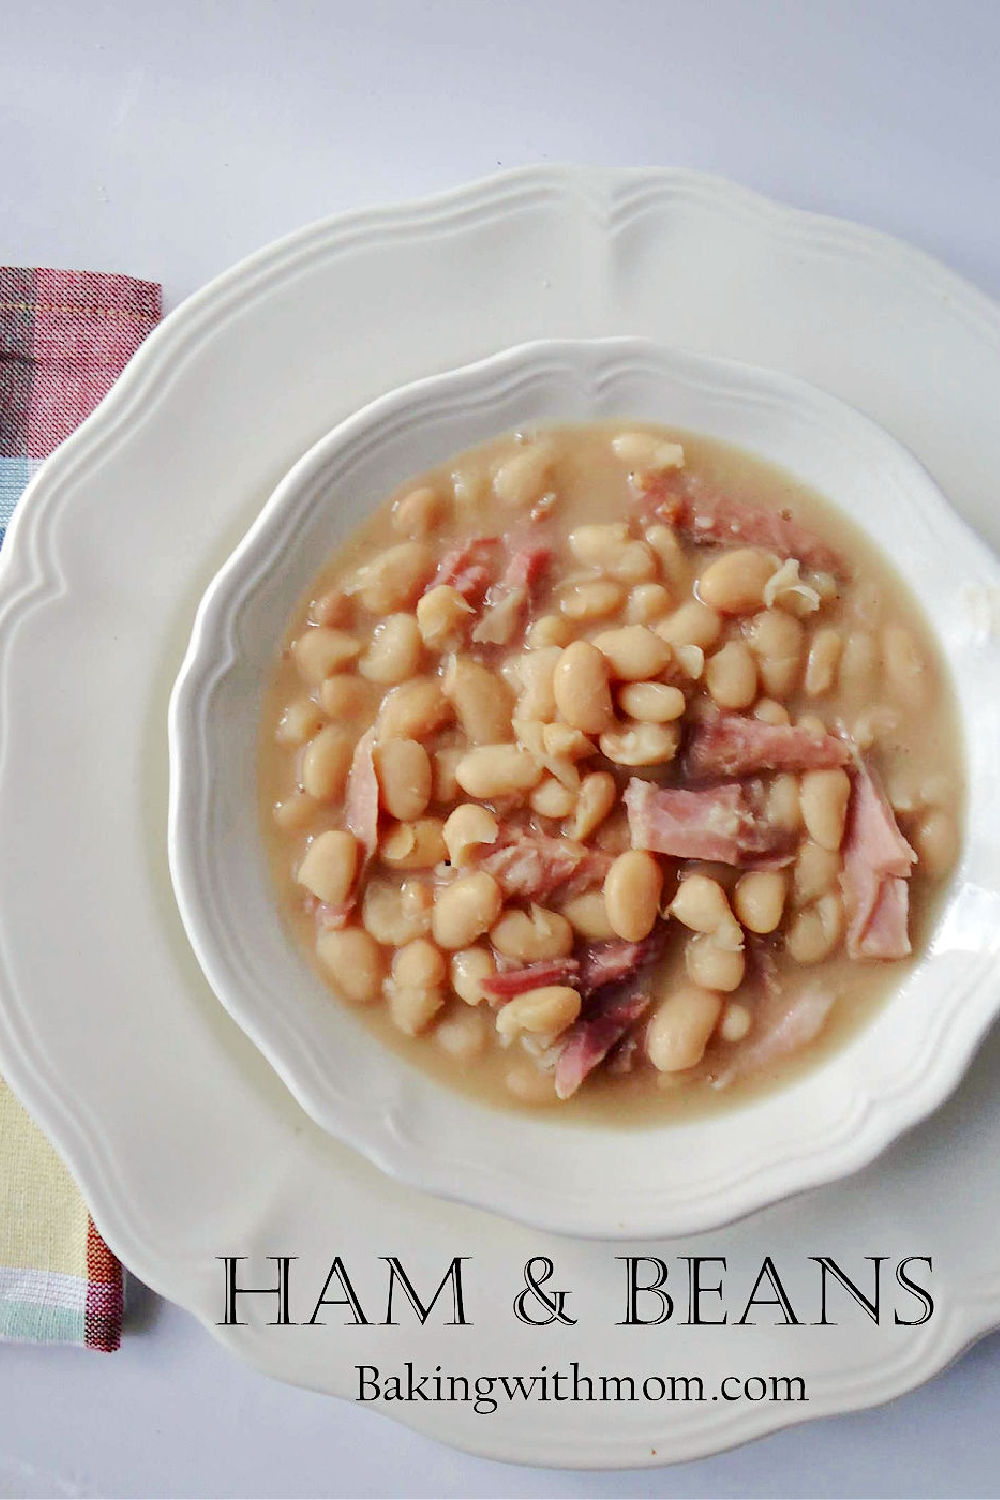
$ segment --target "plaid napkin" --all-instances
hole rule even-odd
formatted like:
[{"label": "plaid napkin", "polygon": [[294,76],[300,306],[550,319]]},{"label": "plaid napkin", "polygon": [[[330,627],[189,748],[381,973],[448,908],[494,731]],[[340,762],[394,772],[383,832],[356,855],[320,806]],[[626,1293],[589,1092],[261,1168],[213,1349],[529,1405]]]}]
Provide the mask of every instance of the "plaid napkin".
[{"label": "plaid napkin", "polygon": [[[122,276],[67,271],[0,267],[0,543],[20,493],[48,454],[92,411],[161,316],[161,287]],[[81,1344],[110,1352],[119,1346],[123,1305],[122,1268],[99,1235],[68,1171],[5,1085],[0,1080],[0,1337]]]}]

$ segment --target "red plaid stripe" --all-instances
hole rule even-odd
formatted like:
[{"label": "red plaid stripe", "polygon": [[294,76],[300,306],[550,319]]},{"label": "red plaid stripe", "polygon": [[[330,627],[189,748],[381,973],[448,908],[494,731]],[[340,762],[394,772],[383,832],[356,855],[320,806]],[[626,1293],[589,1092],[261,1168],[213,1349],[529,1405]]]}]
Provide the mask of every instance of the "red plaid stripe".
[{"label": "red plaid stripe", "polygon": [[[61,270],[0,267],[0,458],[46,458],[98,404],[161,315],[161,287],[124,276]],[[119,1348],[123,1309],[123,1269],[88,1217],[85,1345],[107,1352]]]}]

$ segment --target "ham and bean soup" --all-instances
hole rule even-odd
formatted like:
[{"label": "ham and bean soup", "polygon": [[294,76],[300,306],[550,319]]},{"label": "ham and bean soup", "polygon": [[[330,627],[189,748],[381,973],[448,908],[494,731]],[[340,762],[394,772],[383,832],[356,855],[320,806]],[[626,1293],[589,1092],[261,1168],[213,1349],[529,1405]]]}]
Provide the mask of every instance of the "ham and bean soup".
[{"label": "ham and bean soup", "polygon": [[380,1033],[481,1098],[588,1108],[625,1120],[741,1095],[779,1078],[857,1025],[904,975],[956,858],[962,786],[961,754],[949,686],[925,621],[890,565],[849,522],[786,474],[710,439],[658,429],[596,426],[513,435],[466,454],[403,487],[327,564],[293,619],[268,697],[263,725],[262,786],[274,873],[288,917],[337,998],[361,1009]]}]

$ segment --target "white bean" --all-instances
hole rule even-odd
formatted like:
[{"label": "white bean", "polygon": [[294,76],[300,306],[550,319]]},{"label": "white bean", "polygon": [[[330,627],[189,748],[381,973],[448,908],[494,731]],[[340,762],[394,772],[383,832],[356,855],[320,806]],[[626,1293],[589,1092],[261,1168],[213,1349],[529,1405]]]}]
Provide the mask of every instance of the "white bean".
[{"label": "white bean", "polygon": [[355,661],[361,652],[361,643],[356,637],[342,630],[316,626],[305,631],[295,642],[292,651],[300,676],[309,687],[315,688],[327,677],[341,670]]},{"label": "white bean", "polygon": [[660,620],[669,613],[673,603],[671,593],[661,583],[645,583],[634,586],[629,593],[626,609],[626,619],[629,624],[649,624]]},{"label": "white bean", "polygon": [[570,830],[570,836],[581,841],[590,837],[609,814],[617,799],[617,787],[613,776],[608,772],[592,772],[583,778],[577,798],[575,813]]},{"label": "white bean", "polygon": [[820,962],[831,954],[840,941],[843,930],[843,908],[840,896],[833,892],[827,892],[813,905],[798,912],[792,922],[786,935],[786,948],[795,961],[804,965]]},{"label": "white bean", "polygon": [[294,701],[285,708],[275,733],[277,743],[294,748],[300,747],[317,734],[324,726],[324,716],[315,702],[310,698],[302,698]]},{"label": "white bean", "polygon": [[576,796],[571,790],[551,775],[546,775],[536,788],[529,795],[529,804],[533,811],[541,816],[557,819],[565,818],[571,814],[576,803]]},{"label": "white bean", "polygon": [[805,691],[811,697],[825,696],[832,688],[840,661],[843,643],[839,631],[828,627],[818,630],[814,635],[810,646],[805,675]]},{"label": "white bean", "polygon": [[806,828],[811,838],[825,849],[833,851],[839,850],[843,837],[846,813],[851,791],[850,778],[842,768],[810,770],[802,775],[800,787],[800,804]]},{"label": "white bean", "polygon": [[911,632],[903,626],[893,624],[886,626],[882,636],[882,655],[885,672],[891,693],[907,707],[920,707],[926,700],[930,683],[930,675],[926,658],[918,646]]},{"label": "white bean", "polygon": [[639,942],[650,934],[657,920],[663,880],[661,866],[653,855],[643,850],[629,850],[616,858],[606,876],[603,889],[605,908],[611,925],[618,936],[630,942]]},{"label": "white bean", "polygon": [[419,669],[423,652],[423,643],[416,616],[405,613],[395,613],[376,625],[370,646],[358,663],[358,672],[368,680],[384,685],[401,683],[413,677]]},{"label": "white bean", "polygon": [[384,968],[384,957],[378,944],[368,932],[355,927],[340,929],[323,929],[316,938],[316,951],[319,961],[330,974],[337,988],[347,1000],[359,1004],[371,1003],[380,997]]},{"label": "white bean", "polygon": [[561,912],[571,924],[575,932],[589,941],[609,941],[618,935],[610,922],[603,893],[599,888],[581,893],[562,903]]},{"label": "white bean", "polygon": [[484,800],[505,796],[524,796],[541,780],[542,769],[527,751],[517,746],[507,744],[480,745],[465,754],[454,769],[458,786],[470,796]]},{"label": "white bean", "polygon": [[714,933],[720,928],[732,923],[732,915],[725,891],[719,883],[710,877],[695,872],[682,879],[670,907],[670,914],[688,928],[700,933]]},{"label": "white bean", "polygon": [[550,614],[541,617],[530,626],[526,634],[526,645],[533,650],[543,647],[556,646],[561,648],[566,646],[573,640],[573,628],[569,621],[557,615]]},{"label": "white bean", "polygon": [[416,618],[422,641],[428,648],[441,651],[460,638],[474,611],[461,594],[452,586],[443,584],[427,590],[419,599],[416,606]]},{"label": "white bean", "polygon": [[758,668],[765,691],[774,698],[781,699],[788,697],[794,690],[799,680],[804,636],[803,627],[797,619],[780,609],[769,609],[756,614],[747,626],[747,640],[758,660]]},{"label": "white bean", "polygon": [[444,694],[454,706],[459,723],[468,740],[474,745],[496,745],[510,739],[514,699],[508,684],[500,677],[469,657],[453,656],[449,661],[443,682]]},{"label": "white bean", "polygon": [[663,439],[655,434],[638,431],[629,431],[616,436],[612,441],[612,448],[616,456],[633,471],[660,472],[683,467],[685,462],[684,448],[678,443]]},{"label": "white bean", "polygon": [[920,872],[937,879],[947,873],[953,866],[957,857],[959,841],[955,819],[947,812],[939,808],[932,808],[922,815],[913,830],[912,841],[919,860]]},{"label": "white bean", "polygon": [[646,1027],[645,1040],[646,1053],[655,1068],[661,1072],[679,1072],[696,1066],[702,1059],[708,1041],[719,1019],[724,1004],[720,996],[705,989],[686,986],[674,991],[661,1001]]},{"label": "white bean", "polygon": [[687,700],[679,688],[661,682],[639,681],[624,684],[618,691],[618,703],[623,713],[635,720],[653,723],[666,723],[681,718],[686,710]]},{"label": "white bean", "polygon": [[319,686],[318,695],[320,706],[329,719],[338,720],[359,716],[372,698],[373,691],[367,682],[353,675],[343,674],[334,674],[323,681]]},{"label": "white bean", "polygon": [[680,606],[672,615],[657,623],[654,630],[664,641],[673,646],[696,646],[708,651],[717,642],[722,632],[722,621],[718,612],[696,598]]},{"label": "white bean", "polygon": [[421,816],[430,801],[432,786],[432,768],[429,755],[419,741],[401,738],[388,741],[376,747],[374,758],[382,805],[391,816],[402,821],[411,821]]},{"label": "white bean", "polygon": [[437,1026],[434,1033],[434,1040],[449,1056],[461,1062],[467,1062],[481,1054],[485,1050],[488,1036],[487,1026],[484,1016],[476,1011],[464,1011],[445,1017]]},{"label": "white bean", "polygon": [[317,801],[331,801],[343,795],[353,753],[353,737],[339,725],[328,724],[306,745],[301,755],[300,778],[302,789]]},{"label": "white bean", "polygon": [[419,541],[405,541],[388,548],[359,569],[350,587],[350,592],[357,594],[364,608],[373,615],[384,616],[396,611],[411,608],[436,569],[436,558],[430,548]]},{"label": "white bean", "polygon": [[391,965],[391,975],[394,983],[402,987],[425,988],[442,986],[447,972],[446,961],[438,948],[426,938],[418,938],[398,949],[394,954]]},{"label": "white bean", "polygon": [[345,627],[352,623],[354,612],[353,602],[343,588],[335,587],[326,591],[312,600],[308,612],[308,619],[312,624],[328,627]]},{"label": "white bean", "polygon": [[753,717],[761,721],[774,725],[785,725],[790,724],[791,718],[787,709],[781,704],[772,699],[759,699],[753,709]]},{"label": "white bean", "polygon": [[369,879],[364,886],[361,920],[365,929],[378,943],[391,947],[398,947],[427,933],[431,924],[431,895],[429,886],[414,880],[404,882],[402,886],[381,881]]},{"label": "white bean", "polygon": [[499,835],[499,825],[495,816],[486,808],[478,804],[461,804],[452,811],[444,824],[443,836],[451,864],[457,868],[470,862],[470,851],[496,842]]},{"label": "white bean", "polygon": [[568,956],[573,946],[573,930],[567,919],[558,913],[533,904],[530,913],[515,909],[506,911],[491,927],[490,935],[493,946],[505,957],[525,963]]},{"label": "white bean", "polygon": [[495,924],[502,908],[502,894],[498,883],[487,872],[477,871],[461,877],[439,890],[436,896],[432,919],[432,933],[438,945],[447,950],[467,948]]},{"label": "white bean", "polygon": [[559,605],[561,611],[569,620],[582,621],[601,619],[616,613],[621,609],[625,598],[624,590],[620,584],[608,579],[590,579],[569,583],[560,592]]},{"label": "white bean", "polygon": [[780,923],[783,911],[786,891],[784,875],[776,871],[752,871],[742,876],[734,887],[733,904],[736,915],[744,927],[757,934],[767,934],[775,931]]},{"label": "white bean", "polygon": [[748,1034],[752,1025],[752,1015],[747,1007],[736,1001],[730,1001],[725,1003],[717,1029],[718,1037],[727,1043],[734,1044],[744,1039]]},{"label": "white bean", "polygon": [[834,888],[838,880],[840,863],[838,853],[824,848],[813,840],[806,840],[801,846],[793,868],[793,894],[795,905],[799,907],[807,905]]},{"label": "white bean", "polygon": [[730,640],[708,659],[705,668],[705,682],[711,697],[721,707],[733,710],[747,708],[757,695],[757,665],[751,652],[743,641]]},{"label": "white bean", "polygon": [[600,650],[589,642],[579,641],[571,644],[563,650],[554,670],[553,685],[555,700],[559,713],[567,724],[587,734],[600,734],[612,724],[614,717],[609,681],[608,664]]},{"label": "white bean", "polygon": [[581,996],[577,990],[568,986],[547,986],[524,992],[507,1002],[497,1013],[496,1028],[501,1037],[523,1033],[557,1036],[576,1020],[581,1008]]},{"label": "white bean", "polygon": [[437,677],[423,676],[394,687],[383,698],[376,721],[376,735],[379,742],[394,738],[424,739],[448,722],[453,716],[453,707],[444,694]]},{"label": "white bean", "polygon": [[379,839],[379,855],[383,862],[393,868],[405,870],[429,869],[446,859],[447,853],[443,837],[443,826],[440,818],[426,817],[409,822],[398,822],[386,829]]},{"label": "white bean", "polygon": [[615,630],[603,632],[594,638],[593,644],[607,661],[610,675],[620,680],[637,681],[654,678],[665,669],[672,659],[672,651],[665,641],[654,631],[643,625],[628,625]]},{"label": "white bean", "polygon": [[600,736],[599,743],[602,755],[616,764],[631,767],[637,767],[661,764],[674,760],[680,741],[680,732],[676,723],[662,724],[640,722],[607,731]]},{"label": "white bean", "polygon": [[689,977],[693,983],[705,989],[727,993],[736,990],[742,982],[745,969],[745,955],[741,949],[720,945],[714,934],[697,934],[688,941],[685,952],[686,967]]},{"label": "white bean", "polygon": [[725,614],[744,614],[759,610],[762,604],[765,586],[778,565],[773,555],[754,548],[742,548],[724,554],[708,566],[699,580],[697,587],[698,597],[711,608]]},{"label": "white bean", "polygon": [[315,835],[300,863],[296,876],[297,882],[308,890],[322,902],[337,905],[346,901],[354,882],[358,868],[359,848],[353,834],[343,830],[327,830]]},{"label": "white bean", "polygon": [[389,987],[387,996],[390,1017],[395,1025],[407,1035],[416,1036],[425,1031],[443,1006],[445,997],[442,989],[430,987],[410,987],[395,984]]},{"label": "white bean", "polygon": [[420,486],[399,497],[392,507],[392,528],[399,534],[413,540],[424,540],[443,523],[447,509],[447,502],[440,492],[429,486]]},{"label": "white bean", "polygon": [[469,1006],[477,1006],[486,998],[482,981],[496,974],[496,962],[491,952],[484,947],[476,946],[459,949],[451,954],[450,977],[452,988],[462,1001]]},{"label": "white bean", "polygon": [[516,452],[499,464],[494,473],[493,488],[495,496],[501,503],[514,509],[525,509],[535,504],[551,486],[553,459],[551,451],[544,444],[531,444]]}]

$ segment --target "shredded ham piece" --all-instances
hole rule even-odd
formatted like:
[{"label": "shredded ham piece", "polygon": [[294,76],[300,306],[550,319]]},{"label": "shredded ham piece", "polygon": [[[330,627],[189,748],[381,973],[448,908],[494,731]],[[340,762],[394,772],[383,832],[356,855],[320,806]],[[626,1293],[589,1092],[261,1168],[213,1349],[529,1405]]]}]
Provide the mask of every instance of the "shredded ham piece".
[{"label": "shredded ham piece", "polygon": [[686,759],[687,774],[699,779],[742,777],[762,771],[791,771],[842,766],[850,761],[850,748],[845,741],[830,733],[816,734],[807,728],[783,724],[775,725],[738,714],[722,713],[696,726],[689,742]]},{"label": "shredded ham piece", "polygon": [[763,1068],[798,1051],[816,1038],[822,1030],[835,1000],[835,994],[816,985],[806,988],[791,1000],[783,1015],[755,1042],[741,1049],[730,1063],[711,1077],[713,1088],[725,1088],[740,1077]]},{"label": "shredded ham piece", "polygon": [[374,759],[375,730],[371,728],[361,737],[355,748],[348,776],[345,795],[344,816],[345,825],[363,847],[365,860],[372,858],[377,845],[379,791]]},{"label": "shredded ham piece", "polygon": [[785,830],[771,826],[754,807],[749,789],[733,781],[706,790],[660,789],[655,783],[632,777],[624,797],[633,847],[682,858],[705,859],[741,867],[772,868],[788,863],[791,857],[791,835]]},{"label": "shredded ham piece", "polygon": [[641,942],[633,943],[618,939],[587,945],[580,950],[580,987],[584,994],[591,994],[608,985],[621,983],[644,965],[660,955],[663,946],[666,927],[659,923],[653,933]]},{"label": "shredded ham piece", "polygon": [[644,1014],[650,1003],[649,994],[623,986],[603,989],[594,996],[584,1015],[568,1030],[555,1068],[555,1091],[558,1098],[564,1100],[576,1092],[590,1072],[602,1062],[610,1050],[621,1040],[632,1025]]},{"label": "shredded ham piece", "polygon": [[844,835],[841,883],[847,920],[846,947],[851,958],[894,959],[907,956],[912,951],[908,933],[908,880],[917,857],[900,831],[888,799],[870,767],[862,764],[855,770]]},{"label": "shredded ham piece", "polygon": [[534,544],[518,546],[512,551],[501,579],[488,590],[482,617],[472,632],[473,641],[483,644],[507,644],[521,623],[531,601],[533,588],[544,577],[550,566],[554,555],[550,547]]},{"label": "shredded ham piece", "polygon": [[483,980],[482,987],[489,997],[505,1000],[535,988],[559,984],[576,985],[581,965],[575,957],[551,960],[541,960],[523,967],[500,972]]},{"label": "shredded ham piece", "polygon": [[637,479],[643,500],[652,501],[651,514],[684,533],[695,544],[727,544],[764,547],[783,558],[796,558],[809,569],[842,573],[842,561],[831,548],[785,513],[756,508],[727,497],[711,493],[682,476],[651,476]]}]

